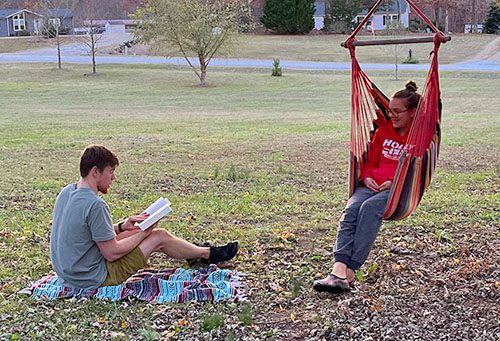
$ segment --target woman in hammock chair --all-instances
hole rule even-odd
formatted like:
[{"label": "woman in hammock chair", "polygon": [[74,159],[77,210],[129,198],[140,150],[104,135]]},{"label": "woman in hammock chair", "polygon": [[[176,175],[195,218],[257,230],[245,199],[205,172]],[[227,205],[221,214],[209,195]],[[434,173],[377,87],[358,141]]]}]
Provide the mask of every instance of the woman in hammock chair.
[{"label": "woman in hammock chair", "polygon": [[371,144],[367,162],[364,168],[360,179],[363,185],[357,188],[349,200],[340,221],[336,242],[334,248],[335,263],[331,272],[327,277],[321,280],[314,281],[313,287],[315,291],[337,293],[349,290],[354,285],[355,271],[361,267],[366,260],[380,228],[389,195],[389,191],[398,166],[398,160],[405,145],[421,96],[417,91],[416,83],[410,80],[403,89],[395,93],[392,97],[389,104],[389,113],[391,124],[384,125],[377,130]]}]

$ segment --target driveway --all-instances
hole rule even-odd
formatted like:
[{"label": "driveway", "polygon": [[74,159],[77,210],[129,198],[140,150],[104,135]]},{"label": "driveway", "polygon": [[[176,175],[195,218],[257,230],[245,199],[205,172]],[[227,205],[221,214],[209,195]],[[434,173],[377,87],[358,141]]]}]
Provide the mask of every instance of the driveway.
[{"label": "driveway", "polygon": [[[98,55],[95,61],[99,64],[153,64],[188,65],[183,58],[173,58],[142,56],[104,55]],[[49,63],[57,61],[57,53],[55,48],[43,48],[45,49],[28,50],[14,53],[0,54],[0,63]],[[500,62],[492,59],[479,60],[475,59],[463,63],[441,64],[440,69],[446,71],[469,71],[500,72]],[[350,70],[350,63],[297,61],[282,60],[281,65],[284,69],[307,70]],[[91,63],[88,53],[88,47],[82,42],[62,46],[62,63],[87,64]],[[217,67],[244,68],[262,68],[271,69],[273,60],[242,59],[213,59],[209,65]],[[110,49],[134,38],[129,34],[104,33],[98,43],[100,49]],[[370,70],[395,70],[395,64],[368,64],[362,64],[363,69]],[[428,64],[401,64],[397,66],[401,70],[428,70]],[[191,61],[194,65],[198,65],[198,60],[194,57]],[[500,45],[500,37],[494,41]],[[85,39],[84,35],[81,39]]]}]

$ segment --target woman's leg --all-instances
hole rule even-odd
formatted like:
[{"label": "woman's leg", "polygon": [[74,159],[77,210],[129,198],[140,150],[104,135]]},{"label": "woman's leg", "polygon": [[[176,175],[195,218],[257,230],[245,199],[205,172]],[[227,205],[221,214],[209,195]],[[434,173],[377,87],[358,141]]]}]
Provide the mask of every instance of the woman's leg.
[{"label": "woman's leg", "polygon": [[[354,242],[357,229],[358,231],[360,209],[364,203],[366,201],[379,193],[364,187],[359,187],[353,194],[349,200],[340,221],[335,244],[333,250],[336,262],[340,262],[346,265],[349,265],[352,255]],[[345,268],[339,264],[335,264],[332,272],[339,277],[345,278]]]},{"label": "woman's leg", "polygon": [[[351,256],[353,247],[353,243],[358,224],[358,217],[360,208],[365,201],[377,193],[367,188],[359,187],[352,195],[347,204],[341,219],[337,233],[337,238],[334,247],[335,262],[331,273],[324,279],[314,281],[313,288],[317,291],[326,291],[334,293],[342,292],[350,289],[350,283],[354,278],[354,274],[350,268],[348,271],[348,266],[351,261]],[[349,273],[349,280],[347,278]]]},{"label": "woman's leg", "polygon": [[358,225],[353,237],[352,250],[349,267],[355,270],[359,268],[366,260],[382,224],[383,216],[389,195],[389,191],[384,191],[378,193],[375,195],[364,201],[359,210],[358,219]]}]

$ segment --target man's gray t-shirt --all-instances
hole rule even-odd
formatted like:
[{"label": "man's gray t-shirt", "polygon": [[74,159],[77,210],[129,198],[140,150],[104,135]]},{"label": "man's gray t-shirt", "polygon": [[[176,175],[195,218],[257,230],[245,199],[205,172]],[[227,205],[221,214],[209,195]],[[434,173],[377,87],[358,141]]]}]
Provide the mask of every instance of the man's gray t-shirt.
[{"label": "man's gray t-shirt", "polygon": [[54,210],[50,244],[52,265],[58,276],[68,285],[81,288],[94,288],[99,286],[105,281],[107,274],[106,263],[96,243],[98,241],[108,241],[116,236],[112,223],[112,219],[108,205],[91,189],[83,187],[77,188],[76,184],[70,184],[61,191],[56,200]]}]

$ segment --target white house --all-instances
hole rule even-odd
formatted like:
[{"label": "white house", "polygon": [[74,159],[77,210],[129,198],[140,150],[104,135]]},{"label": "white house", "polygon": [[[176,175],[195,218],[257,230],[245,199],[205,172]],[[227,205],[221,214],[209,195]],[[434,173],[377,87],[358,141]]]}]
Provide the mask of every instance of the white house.
[{"label": "white house", "polygon": [[[392,3],[388,6],[381,5],[373,15],[372,18],[367,21],[366,29],[372,30],[372,21],[374,30],[385,30],[390,23],[399,21],[405,28],[409,27],[409,20],[410,8],[405,0],[390,1]],[[324,27],[325,5],[325,0],[315,0],[315,6],[316,10],[314,16],[315,29],[319,30]],[[358,24],[365,18],[369,11],[369,8],[364,8],[354,19],[354,23]]]},{"label": "white house", "polygon": [[[400,21],[398,22],[404,27],[408,28],[409,24],[410,8],[405,0],[398,0],[390,2],[392,3],[388,6],[380,6],[370,19],[367,22],[365,28],[369,30],[385,30],[391,23]],[[362,10],[354,19],[355,23],[358,24],[365,18],[369,11],[368,7],[367,9]]]}]

